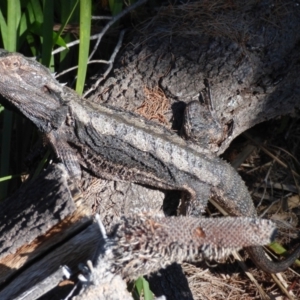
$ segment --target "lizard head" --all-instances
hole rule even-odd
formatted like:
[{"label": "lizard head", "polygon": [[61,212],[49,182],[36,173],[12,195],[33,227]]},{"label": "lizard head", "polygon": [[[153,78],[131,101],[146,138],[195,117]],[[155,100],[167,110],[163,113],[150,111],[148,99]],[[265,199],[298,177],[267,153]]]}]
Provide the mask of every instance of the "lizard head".
[{"label": "lizard head", "polygon": [[55,80],[49,70],[33,59],[24,56],[18,53],[12,53],[5,51],[7,50],[0,49],[0,94],[12,105],[20,111],[36,125],[41,132],[48,132],[57,126],[57,113],[62,105],[64,104],[62,99],[63,87],[59,82]]}]

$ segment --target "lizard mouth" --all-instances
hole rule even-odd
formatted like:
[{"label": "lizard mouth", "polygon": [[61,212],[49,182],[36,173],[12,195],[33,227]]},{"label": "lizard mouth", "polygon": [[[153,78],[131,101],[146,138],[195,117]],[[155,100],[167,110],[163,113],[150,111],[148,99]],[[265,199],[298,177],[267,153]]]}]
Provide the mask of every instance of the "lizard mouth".
[{"label": "lizard mouth", "polygon": [[[21,54],[14,53],[10,53],[5,50],[0,50],[0,63],[1,69],[0,86],[3,97],[7,99],[7,102],[16,108],[21,112],[37,126],[39,130],[46,133],[57,127],[56,124],[56,119],[57,111],[61,106],[62,102],[63,88],[53,77],[49,70],[34,60],[23,57]],[[59,118],[58,122],[61,122],[61,118]]]}]

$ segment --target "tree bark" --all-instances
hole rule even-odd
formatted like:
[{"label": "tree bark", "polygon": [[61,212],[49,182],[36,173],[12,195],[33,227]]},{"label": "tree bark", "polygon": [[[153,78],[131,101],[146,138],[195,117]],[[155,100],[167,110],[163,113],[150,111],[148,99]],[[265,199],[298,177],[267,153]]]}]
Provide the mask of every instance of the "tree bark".
[{"label": "tree bark", "polygon": [[[211,103],[202,103],[203,111],[209,111],[219,124],[224,137],[220,142],[210,138],[208,147],[219,154],[223,153],[235,137],[256,124],[270,119],[297,111],[300,104],[298,99],[300,83],[299,78],[300,65],[299,61],[300,11],[298,4],[292,1],[235,1],[230,3],[219,0],[210,5],[208,1],[197,1],[175,6],[170,5],[162,8],[151,21],[133,33],[119,58],[112,74],[97,90],[92,101],[105,102],[134,111],[138,108],[146,97],[145,90],[160,87],[171,102],[174,120],[172,126],[177,130],[181,121],[183,104],[193,100],[199,100],[201,94],[210,87]],[[202,134],[207,135],[211,124],[202,124],[206,130]],[[168,115],[170,121],[172,114],[169,110]]]},{"label": "tree bark", "polygon": [[[87,206],[83,205],[79,198],[74,202],[72,196],[72,192],[68,183],[68,176],[66,171],[62,165],[54,165],[49,167],[47,171],[42,172],[37,179],[26,184],[21,188],[12,196],[4,201],[0,206],[0,227],[1,231],[0,244],[0,290],[12,281],[27,268],[60,244],[87,226],[91,223],[91,213]],[[56,265],[57,269],[63,261],[59,261]],[[51,269],[49,266],[49,271],[53,271],[54,262]],[[14,293],[18,290],[14,288]]]}]

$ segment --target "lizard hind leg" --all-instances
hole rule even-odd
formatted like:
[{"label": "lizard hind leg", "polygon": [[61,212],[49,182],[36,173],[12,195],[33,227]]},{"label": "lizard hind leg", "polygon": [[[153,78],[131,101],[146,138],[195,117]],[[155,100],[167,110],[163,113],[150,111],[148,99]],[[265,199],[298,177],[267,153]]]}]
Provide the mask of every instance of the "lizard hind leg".
[{"label": "lizard hind leg", "polygon": [[211,194],[210,188],[204,183],[200,182],[196,180],[190,180],[188,185],[184,185],[184,190],[182,193],[181,202],[178,211],[179,214],[187,215],[191,215],[195,217],[198,217],[202,215],[205,210],[206,207]]}]

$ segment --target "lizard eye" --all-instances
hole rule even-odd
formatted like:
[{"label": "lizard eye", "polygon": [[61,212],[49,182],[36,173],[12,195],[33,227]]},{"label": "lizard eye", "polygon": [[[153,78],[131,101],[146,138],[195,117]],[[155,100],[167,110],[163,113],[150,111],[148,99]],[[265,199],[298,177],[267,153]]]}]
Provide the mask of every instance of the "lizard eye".
[{"label": "lizard eye", "polygon": [[57,91],[52,89],[52,88],[47,85],[44,85],[42,88],[42,90],[43,92],[48,94],[49,95],[59,103],[63,102],[62,101],[60,94],[61,93]]},{"label": "lizard eye", "polygon": [[51,90],[46,86],[43,86],[42,91],[43,89],[43,92],[50,94],[51,94]]}]

